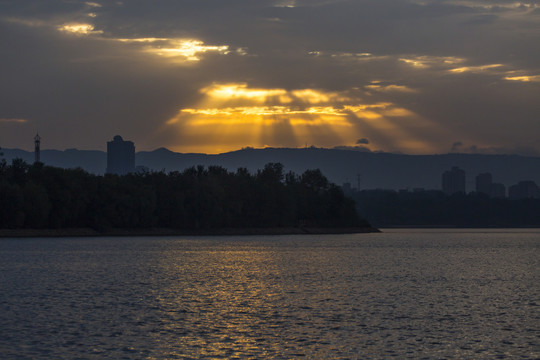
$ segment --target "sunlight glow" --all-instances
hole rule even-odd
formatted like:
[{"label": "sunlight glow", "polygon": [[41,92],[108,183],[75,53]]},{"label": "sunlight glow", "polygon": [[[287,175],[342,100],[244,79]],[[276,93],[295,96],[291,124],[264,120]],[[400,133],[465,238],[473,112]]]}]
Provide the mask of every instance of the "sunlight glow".
[{"label": "sunlight glow", "polygon": [[[355,145],[358,139],[367,136],[365,132],[389,139],[395,144],[405,144],[403,149],[413,151],[430,150],[434,148],[429,142],[417,137],[406,128],[433,128],[437,126],[408,110],[390,102],[367,103],[361,100],[362,93],[358,90],[340,92],[315,89],[251,88],[245,83],[233,83],[219,84],[215,83],[199,90],[204,98],[195,106],[179,110],[177,114],[165,122],[163,131],[171,131],[171,127],[175,128],[181,139],[178,146],[170,145],[178,151],[200,151],[208,153],[215,153],[234,150],[244,147],[285,146],[294,147],[303,146],[307,143],[317,146],[330,147],[341,145]],[[393,91],[409,91],[396,85]],[[376,146],[378,141],[374,139],[369,146]]]},{"label": "sunlight glow", "polygon": [[[318,107],[311,107],[301,110],[293,107],[283,106],[272,106],[260,107],[256,106],[217,108],[199,109],[184,109],[179,112],[194,115],[204,115],[213,116],[217,115],[224,116],[255,115],[260,117],[269,116],[273,117],[282,116],[293,117],[297,115],[339,116],[348,116],[351,112],[359,115],[373,113],[367,109],[383,109],[391,105],[384,103],[380,104],[359,106],[345,106],[338,108],[330,106]],[[411,115],[404,109],[400,109],[404,111],[391,113],[394,116],[400,116]]]},{"label": "sunlight glow", "polygon": [[316,104],[320,103],[327,102],[330,100],[331,94],[327,94],[311,89],[304,89],[302,90],[298,90],[292,91],[292,94],[296,97],[310,104]]},{"label": "sunlight glow", "polygon": [[417,68],[424,68],[428,66],[422,61],[411,59],[400,59],[400,61],[407,63],[407,64]]},{"label": "sunlight glow", "polygon": [[202,93],[216,100],[237,100],[242,99],[255,101],[258,103],[262,103],[270,101],[276,101],[282,104],[296,103],[301,104],[318,104],[332,102],[344,102],[353,101],[348,97],[336,92],[325,92],[313,89],[303,89],[287,91],[286,89],[271,89],[249,88],[246,83],[231,83],[229,84],[214,84],[201,90]]},{"label": "sunlight glow", "polygon": [[470,72],[477,73],[486,71],[503,66],[503,64],[488,64],[490,65],[474,66],[468,66],[456,68],[449,70],[452,73],[461,73]]},{"label": "sunlight glow", "polygon": [[[150,37],[130,38],[117,38],[111,37],[99,36],[95,39],[130,44],[134,44],[134,46],[138,46],[138,50],[144,53],[150,53],[170,60],[176,63],[197,62],[201,60],[201,55],[207,53],[216,53],[222,55],[226,55],[233,52],[238,55],[243,56],[247,55],[247,50],[243,48],[238,48],[233,50],[227,45],[206,45],[203,41],[195,39],[165,38]],[[62,32],[78,35],[103,35],[103,31],[95,29],[93,25],[86,23],[71,23],[59,26],[57,29]],[[97,14],[90,13],[87,15],[93,17]]]},{"label": "sunlight glow", "polygon": [[399,61],[403,62],[415,68],[422,69],[431,68],[437,66],[442,66],[444,67],[460,63],[464,63],[465,59],[456,57],[449,56],[445,57],[431,56],[410,56],[412,57],[400,58],[399,57]]},{"label": "sunlight glow", "polygon": [[283,89],[249,89],[245,83],[233,83],[231,84],[214,84],[201,90],[202,93],[216,99],[238,99],[240,98],[253,100],[261,102],[266,101],[269,97],[282,96],[287,94],[287,91]]},{"label": "sunlight glow", "polygon": [[529,76],[523,75],[525,76],[508,76],[503,79],[511,81],[528,82],[540,82],[540,75],[535,75]]},{"label": "sunlight glow", "polygon": [[58,26],[58,30],[64,32],[73,34],[77,35],[81,35],[100,34],[104,32],[100,30],[94,30],[94,26],[90,24],[80,23],[73,23],[71,24],[65,24],[59,27]]},{"label": "sunlight glow", "polygon": [[221,54],[226,54],[230,53],[229,46],[225,45],[216,46],[214,45],[205,45],[203,41],[197,40],[189,39],[187,40],[178,40],[170,41],[170,47],[147,48],[146,51],[157,55],[170,58],[181,57],[188,61],[200,61],[199,53],[215,52]]}]

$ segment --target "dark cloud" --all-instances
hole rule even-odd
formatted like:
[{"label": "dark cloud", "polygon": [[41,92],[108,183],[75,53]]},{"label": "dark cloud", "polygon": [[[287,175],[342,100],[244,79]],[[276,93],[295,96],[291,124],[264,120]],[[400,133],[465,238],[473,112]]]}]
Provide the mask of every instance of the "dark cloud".
[{"label": "dark cloud", "polygon": [[[346,1],[159,0],[105,1],[0,1],[0,46],[4,49],[0,58],[0,119],[26,119],[26,123],[0,122],[0,147],[23,147],[37,130],[52,147],[103,148],[110,137],[117,133],[134,140],[140,150],[194,141],[170,130],[164,125],[182,109],[200,106],[207,100],[200,90],[214,83],[247,83],[250,88],[277,89],[316,89],[322,93],[337,92],[349,100],[327,101],[324,106],[336,106],[387,103],[402,112],[379,114],[371,119],[352,114],[347,119],[364,142],[356,143],[387,151],[412,151],[423,143],[429,151],[441,152],[448,148],[448,139],[462,139],[463,144],[478,144],[476,148],[462,145],[460,151],[491,149],[528,153],[540,150],[540,142],[535,135],[540,132],[540,81],[534,77],[540,75],[540,1],[517,7],[510,1],[435,1],[429,2],[382,0]],[[175,61],[156,54],[157,49],[174,45],[175,39],[197,39],[206,47],[228,46],[228,54],[207,49],[196,54],[200,61]],[[261,140],[291,146],[295,140],[292,122],[279,122],[271,133],[260,135]],[[317,146],[329,146],[340,141],[333,127],[313,128],[311,141]],[[58,29],[69,24],[87,24],[86,34],[69,33]],[[120,42],[122,38],[163,38],[162,43]],[[314,105],[293,99],[286,106],[308,107]],[[533,81],[518,80],[529,75]]]},{"label": "dark cloud", "polygon": [[365,144],[365,145],[369,144],[369,140],[365,138],[360,138],[362,139],[358,139],[356,142],[356,144]]},{"label": "dark cloud", "polygon": [[453,152],[459,152],[461,148],[462,150],[463,144],[461,141],[458,141],[453,143],[450,151]]}]

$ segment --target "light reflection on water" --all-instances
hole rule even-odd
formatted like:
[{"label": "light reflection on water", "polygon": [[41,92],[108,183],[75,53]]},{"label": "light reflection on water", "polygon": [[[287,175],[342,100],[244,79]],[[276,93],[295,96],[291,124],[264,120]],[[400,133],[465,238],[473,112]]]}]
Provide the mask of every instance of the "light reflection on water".
[{"label": "light reflection on water", "polygon": [[540,232],[535,230],[505,231],[474,231],[392,230],[382,234],[252,237],[44,239],[0,239],[0,354],[3,359],[35,358],[130,359],[263,358],[353,359],[374,358],[540,358]]}]

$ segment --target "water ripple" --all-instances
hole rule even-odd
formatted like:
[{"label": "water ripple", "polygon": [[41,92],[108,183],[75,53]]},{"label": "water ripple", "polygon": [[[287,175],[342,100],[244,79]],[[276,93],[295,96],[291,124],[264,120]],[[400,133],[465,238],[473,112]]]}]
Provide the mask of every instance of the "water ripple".
[{"label": "water ripple", "polygon": [[392,358],[405,359],[466,358],[485,359],[540,358],[540,239],[538,232],[431,232],[426,231],[336,236],[305,236],[202,238],[5,239],[0,241],[0,351],[3,359],[100,359],[105,358],[128,359],[261,359],[339,359]]}]

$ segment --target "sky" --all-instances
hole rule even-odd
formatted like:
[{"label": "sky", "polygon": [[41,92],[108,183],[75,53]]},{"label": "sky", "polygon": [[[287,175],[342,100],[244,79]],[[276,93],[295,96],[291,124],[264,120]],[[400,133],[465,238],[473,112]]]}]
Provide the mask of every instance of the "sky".
[{"label": "sky", "polygon": [[220,153],[248,147],[333,147],[412,154],[459,153],[501,153],[540,156],[540,0],[518,1],[494,0],[130,0],[0,0],[0,147],[32,150],[35,133],[42,137],[42,148],[106,150],[106,143],[118,134],[135,143],[137,151],[163,147],[180,152]]}]

